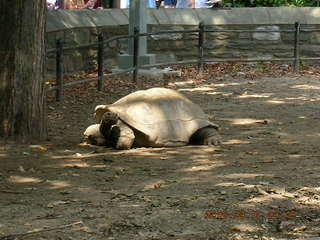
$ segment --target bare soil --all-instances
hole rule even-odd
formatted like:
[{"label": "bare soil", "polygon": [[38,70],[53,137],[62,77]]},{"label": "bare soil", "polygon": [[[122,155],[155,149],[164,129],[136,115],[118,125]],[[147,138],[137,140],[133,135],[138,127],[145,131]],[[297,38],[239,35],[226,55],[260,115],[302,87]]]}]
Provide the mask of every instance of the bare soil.
[{"label": "bare soil", "polygon": [[306,71],[295,74],[277,68],[273,73],[258,65],[251,69],[243,69],[233,65],[231,70],[222,72],[208,68],[205,74],[198,76],[193,68],[184,68],[182,78],[155,81],[146,80],[146,87],[164,86],[178,90],[200,105],[213,121],[221,126],[222,143],[219,147],[197,146],[188,146],[176,148],[142,148],[123,151],[81,144],[82,134],[86,127],[95,122],[92,115],[95,105],[111,103],[135,89],[126,77],[111,80],[107,83],[105,92],[96,92],[94,83],[67,90],[64,102],[55,102],[52,96],[48,96],[49,141],[27,145],[7,143],[0,145],[0,239],[78,239],[184,239],[320,239],[320,150],[319,146],[320,132],[319,119],[320,83],[318,74],[310,74]]}]

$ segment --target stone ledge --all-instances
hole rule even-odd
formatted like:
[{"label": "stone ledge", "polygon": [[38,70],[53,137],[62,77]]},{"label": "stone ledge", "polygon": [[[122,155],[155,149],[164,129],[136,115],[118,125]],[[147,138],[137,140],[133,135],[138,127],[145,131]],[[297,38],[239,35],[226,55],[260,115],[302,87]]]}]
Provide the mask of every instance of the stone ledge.
[{"label": "stone ledge", "polygon": [[[148,9],[147,22],[152,25],[189,25],[193,26],[199,24],[202,20],[205,25],[274,25],[293,24],[298,21],[302,24],[320,24],[320,8],[314,7],[282,7],[274,8],[244,8],[222,9],[215,10],[209,9]],[[47,32],[64,31],[62,30],[77,28],[104,27],[124,25],[128,25],[129,21],[129,17],[128,9],[115,9],[95,10],[82,9],[78,10],[65,10],[49,11],[47,17]]]}]

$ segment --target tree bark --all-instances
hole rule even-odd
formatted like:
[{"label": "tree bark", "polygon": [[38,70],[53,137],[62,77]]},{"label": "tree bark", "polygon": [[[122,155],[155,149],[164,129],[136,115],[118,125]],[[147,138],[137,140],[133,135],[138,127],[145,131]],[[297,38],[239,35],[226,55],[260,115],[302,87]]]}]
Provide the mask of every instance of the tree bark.
[{"label": "tree bark", "polygon": [[47,136],[46,117],[45,85],[44,82],[45,46],[45,28],[46,0],[13,0],[7,1],[1,0],[0,3],[0,107],[0,139],[10,139],[22,142],[28,142],[42,140]]}]

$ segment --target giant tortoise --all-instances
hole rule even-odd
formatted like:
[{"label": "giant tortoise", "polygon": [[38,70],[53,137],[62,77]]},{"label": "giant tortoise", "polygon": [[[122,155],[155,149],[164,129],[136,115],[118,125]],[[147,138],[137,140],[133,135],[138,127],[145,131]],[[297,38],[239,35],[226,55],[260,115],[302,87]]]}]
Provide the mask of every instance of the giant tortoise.
[{"label": "giant tortoise", "polygon": [[153,147],[176,146],[182,146],[189,143],[192,144],[217,145],[219,141],[218,126],[209,121],[202,109],[180,93],[174,90],[165,88],[150,88],[152,89],[136,91],[130,94],[109,105],[98,105],[95,109],[95,116],[99,123],[89,126],[84,134],[87,143],[98,145],[107,145],[115,147],[117,149],[128,149],[132,147]]}]

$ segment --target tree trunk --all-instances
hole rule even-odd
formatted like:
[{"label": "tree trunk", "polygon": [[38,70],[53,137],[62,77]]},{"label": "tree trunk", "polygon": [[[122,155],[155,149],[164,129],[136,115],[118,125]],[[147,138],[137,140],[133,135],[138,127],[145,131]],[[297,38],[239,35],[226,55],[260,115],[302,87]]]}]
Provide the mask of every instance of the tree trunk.
[{"label": "tree trunk", "polygon": [[9,139],[16,140],[20,142],[28,142],[41,140],[45,138],[47,134],[46,121],[46,109],[44,77],[45,51],[45,46],[44,35],[45,37],[46,4],[46,0],[9,0],[11,1],[0,0],[0,102],[0,139]]}]

